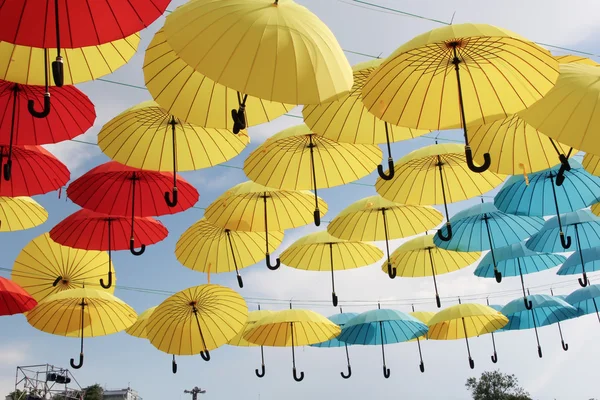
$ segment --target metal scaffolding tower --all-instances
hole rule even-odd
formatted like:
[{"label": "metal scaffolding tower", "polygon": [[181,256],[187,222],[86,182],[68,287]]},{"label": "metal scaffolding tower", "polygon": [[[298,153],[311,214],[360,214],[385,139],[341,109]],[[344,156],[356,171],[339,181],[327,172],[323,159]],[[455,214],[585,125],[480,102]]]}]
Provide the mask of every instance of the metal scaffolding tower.
[{"label": "metal scaffolding tower", "polygon": [[57,367],[47,364],[40,365],[18,366],[16,370],[15,391],[19,390],[21,394],[20,398],[14,400],[27,400],[50,399],[56,398],[63,400],[83,400],[83,391],[75,378],[68,369]]}]

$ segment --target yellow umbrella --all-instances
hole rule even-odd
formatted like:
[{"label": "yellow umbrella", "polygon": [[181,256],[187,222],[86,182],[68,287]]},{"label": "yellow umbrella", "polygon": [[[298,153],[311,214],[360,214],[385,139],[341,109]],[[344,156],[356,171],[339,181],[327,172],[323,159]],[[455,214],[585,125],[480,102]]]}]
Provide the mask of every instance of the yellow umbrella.
[{"label": "yellow umbrella", "polygon": [[558,64],[579,63],[594,66],[600,66],[600,64],[595,61],[594,61],[589,58],[575,55],[561,55],[559,56],[554,56],[554,58],[560,63]]},{"label": "yellow umbrella", "polygon": [[136,322],[125,330],[126,333],[132,336],[137,337],[143,339],[148,339],[146,327],[147,327],[147,323],[150,316],[153,313],[157,306],[150,308],[146,310],[138,316]]},{"label": "yellow umbrella", "polygon": [[169,354],[186,355],[200,354],[205,361],[211,360],[209,350],[215,349],[227,343],[236,336],[244,326],[248,317],[248,311],[246,303],[240,295],[229,288],[213,284],[207,284],[189,288],[170,296],[157,307],[148,319],[146,330],[150,342],[158,349]]},{"label": "yellow umbrella", "polygon": [[421,204],[428,205],[443,204],[448,228],[448,237],[444,237],[439,230],[438,234],[442,240],[451,240],[452,234],[447,204],[475,197],[493,189],[503,183],[505,177],[489,171],[474,173],[468,167],[466,158],[462,151],[462,146],[457,144],[435,144],[415,150],[396,162],[396,177],[390,181],[378,179],[375,186],[378,193],[389,200],[405,204]]},{"label": "yellow umbrella", "polygon": [[463,127],[465,139],[465,154],[469,168],[475,172],[483,172],[489,168],[492,160],[488,152],[483,154],[484,164],[480,166],[474,164],[466,126],[473,121],[492,122],[494,118],[503,118],[526,108],[544,96],[554,85],[558,76],[558,63],[548,51],[510,31],[489,25],[465,23],[441,27],[420,35],[401,46],[369,77],[363,89],[363,100],[367,109],[377,117],[392,124],[421,129],[447,129]]},{"label": "yellow umbrella", "polygon": [[[246,181],[231,188],[213,202],[205,211],[205,219],[220,227],[234,231],[246,231],[265,232],[266,246],[266,264],[269,269],[276,270],[280,265],[279,257],[273,266],[270,262],[270,253],[273,248],[269,246],[269,231],[282,231],[286,229],[296,228],[308,224],[312,219],[312,209],[313,194],[308,191],[281,190],[269,188],[251,181]],[[327,213],[328,206],[322,199],[318,198],[319,218]]]},{"label": "yellow umbrella", "polygon": [[0,232],[9,232],[29,229],[42,224],[48,219],[48,212],[38,203],[33,199],[29,197],[0,197]]},{"label": "yellow umbrella", "polygon": [[501,313],[488,306],[473,303],[465,304],[461,304],[459,299],[459,304],[454,306],[449,307],[437,313],[428,323],[429,329],[428,338],[434,340],[455,340],[465,338],[469,357],[469,363],[472,370],[474,367],[474,362],[471,356],[467,338],[493,332],[503,327],[508,323],[508,319]]},{"label": "yellow umbrella", "polygon": [[[99,289],[98,280],[106,276],[106,269],[108,269],[109,259],[107,252],[75,249],[61,245],[53,241],[48,233],[44,233],[31,241],[22,249],[15,261],[11,275],[12,280],[21,286],[38,302],[52,294],[70,289],[80,288],[84,285]],[[111,264],[112,280],[116,281],[114,266]],[[114,284],[110,288],[103,290],[109,293],[114,293]]]},{"label": "yellow umbrella", "polygon": [[377,195],[364,198],[350,205],[336,216],[328,226],[328,231],[331,235],[345,240],[376,241],[385,240],[386,244],[388,275],[393,280],[396,275],[396,268],[392,268],[389,247],[389,240],[402,238],[418,234],[434,228],[444,220],[442,214],[434,208],[426,206],[406,205],[395,203]]},{"label": "yellow umbrella", "polygon": [[[553,89],[549,92],[539,101],[521,113],[521,117],[529,124],[551,138],[557,141],[589,153],[600,155],[600,140],[597,133],[600,128],[600,110],[598,110],[600,91],[600,67],[580,63],[560,64],[560,75]],[[564,171],[570,169],[567,158],[572,153],[573,149],[568,152],[566,158],[563,153],[559,157],[562,164],[555,183],[560,186],[564,180]]]},{"label": "yellow umbrella", "polygon": [[[136,33],[126,38],[96,46],[67,49],[61,48],[61,53],[64,71],[64,85],[73,85],[97,79],[103,76],[111,74],[124,65],[135,55],[140,41],[140,35]],[[0,42],[0,79],[26,85],[44,85],[46,81],[46,72],[43,68],[44,64],[43,60],[46,56],[46,64],[55,59],[57,55],[56,49],[42,49],[16,45],[6,42]],[[49,85],[54,85],[54,81],[50,79]]]},{"label": "yellow umbrella", "polygon": [[600,157],[589,153],[587,153],[583,158],[582,165],[586,171],[587,171],[591,174],[596,176],[600,176]]},{"label": "yellow umbrella", "polygon": [[187,123],[171,115],[154,101],[147,101],[127,109],[103,126],[98,135],[98,145],[107,156],[116,161],[132,167],[157,171],[173,171],[173,193],[165,193],[165,200],[170,207],[177,206],[177,171],[186,171],[207,168],[224,162],[236,156],[243,151],[249,142],[249,138],[245,132],[235,135],[228,129],[204,128]]},{"label": "yellow umbrella", "polygon": [[338,297],[335,292],[334,274],[334,270],[347,270],[369,265],[374,263],[381,259],[383,255],[382,251],[376,246],[358,241],[348,241],[334,237],[326,231],[322,231],[309,234],[299,239],[295,242],[282,253],[280,257],[283,264],[298,269],[314,271],[331,271],[332,285],[332,298],[333,306],[337,306],[338,302]]},{"label": "yellow umbrella", "polygon": [[28,322],[35,328],[48,333],[70,337],[81,337],[81,347],[78,364],[72,357],[69,364],[76,370],[83,366],[84,356],[83,346],[85,337],[94,337],[108,335],[122,331],[133,325],[138,317],[135,310],[121,300],[106,291],[87,288],[65,290],[47,297],[39,303],[34,309],[26,314]]},{"label": "yellow umbrella", "polygon": [[292,310],[290,305],[290,310],[278,311],[259,320],[244,334],[244,338],[249,342],[264,346],[281,347],[287,347],[291,346],[292,350],[293,372],[294,381],[301,382],[304,378],[304,371],[298,376],[295,363],[295,346],[302,346],[319,343],[329,340],[338,336],[341,332],[341,328],[323,316],[311,310]]},{"label": "yellow umbrella", "polygon": [[[415,311],[414,304],[411,309],[414,310],[408,314],[416,318],[420,321],[427,325],[431,319],[435,314],[434,312],[419,311]],[[427,339],[427,335],[423,335],[423,336],[415,338],[416,339],[409,340],[409,342],[416,341],[418,345],[418,347],[420,358],[420,363],[419,367],[421,372],[424,374],[425,370],[420,343],[420,339],[421,340]]]},{"label": "yellow umbrella", "polygon": [[[481,255],[481,252],[463,252],[451,251],[440,248],[435,245],[433,239],[434,235],[423,235],[410,240],[406,242],[396,249],[390,258],[393,266],[397,271],[397,275],[403,277],[421,277],[432,276],[436,295],[436,301],[438,308],[442,307],[436,281],[436,275],[457,271],[472,264],[478,260]],[[382,271],[387,272],[386,264],[383,264]]]},{"label": "yellow umbrella", "polygon": [[[243,288],[243,281],[238,270],[252,265],[263,259],[264,255],[262,248],[263,234],[256,232],[246,232],[220,228],[202,218],[185,231],[176,244],[175,254],[178,260],[185,266],[193,270],[208,273],[219,273],[236,271],[239,287]],[[269,234],[270,243],[269,252],[273,251],[282,243],[284,232],[272,231]]]},{"label": "yellow umbrella", "polygon": [[384,179],[390,179],[394,176],[393,159],[391,153],[390,143],[414,138],[430,132],[429,130],[418,130],[390,125],[386,122],[378,119],[372,114],[367,112],[361,99],[362,89],[368,77],[385,60],[381,59],[377,59],[357,64],[353,67],[354,83],[349,94],[338,100],[333,102],[304,106],[302,111],[305,123],[314,132],[329,139],[340,142],[370,144],[387,144],[388,156],[389,175],[384,174],[383,166],[378,166],[378,173]]},{"label": "yellow umbrella", "polygon": [[[163,31],[159,29],[146,50],[143,68],[146,86],[156,102],[168,112],[176,117],[189,123],[209,128],[221,128],[234,129],[234,125],[230,116],[230,110],[235,109],[239,106],[237,92],[223,85],[219,84],[196,71],[179,58],[166,41]],[[293,109],[294,105],[273,102],[250,96],[246,100],[246,125],[250,127],[271,121]]]},{"label": "yellow umbrella", "polygon": [[236,125],[245,126],[245,112],[247,95],[267,100],[292,104],[317,104],[340,98],[350,90],[352,85],[352,70],[334,35],[320,19],[307,9],[291,0],[249,0],[241,2],[236,0],[190,2],[180,7],[168,16],[163,29],[166,41],[177,55],[193,68],[215,82],[236,90],[239,94],[239,110],[232,112]]},{"label": "yellow umbrella", "polygon": [[[251,343],[244,339],[244,334],[255,325],[255,323],[265,317],[273,314],[275,312],[268,310],[261,310],[259,305],[257,311],[252,311],[248,313],[248,319],[242,330],[238,333],[236,337],[229,341],[228,345],[243,347],[251,347],[258,346],[257,344]],[[264,357],[264,350],[262,345],[260,345],[261,353],[261,370],[255,369],[255,373],[257,377],[261,378],[265,376],[266,371]]]},{"label": "yellow umbrella", "polygon": [[340,143],[331,140],[314,134],[306,125],[302,124],[282,131],[272,136],[249,155],[244,164],[244,172],[252,180],[260,184],[275,188],[290,190],[314,190],[315,206],[314,217],[315,225],[320,226],[320,216],[317,192],[317,188],[327,188],[342,185],[363,178],[375,170],[381,159],[381,150],[375,145]]}]

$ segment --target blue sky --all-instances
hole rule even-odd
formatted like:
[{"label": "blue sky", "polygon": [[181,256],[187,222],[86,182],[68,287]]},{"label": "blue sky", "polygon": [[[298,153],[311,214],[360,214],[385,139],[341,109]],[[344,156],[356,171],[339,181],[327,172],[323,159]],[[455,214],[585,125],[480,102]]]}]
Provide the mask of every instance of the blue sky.
[{"label": "blue sky", "polygon": [[[382,378],[380,349],[376,347],[351,347],[353,378],[342,380],[338,373],[346,368],[343,349],[297,349],[297,365],[307,376],[301,384],[291,378],[291,355],[289,349],[266,349],[267,375],[262,379],[256,378],[253,370],[260,365],[259,349],[224,347],[213,352],[209,364],[198,357],[180,357],[178,375],[170,373],[170,356],[157,351],[149,342],[131,337],[123,333],[86,340],[86,364],[74,374],[82,386],[97,383],[112,388],[132,386],[147,400],[188,398],[182,392],[196,385],[207,389],[206,397],[217,399],[247,398],[264,400],[339,397],[357,399],[369,396],[380,400],[405,398],[458,400],[468,398],[463,384],[468,377],[496,367],[515,374],[537,400],[558,399],[573,400],[600,397],[595,370],[600,352],[595,340],[600,327],[594,315],[563,323],[565,338],[570,346],[568,353],[562,350],[556,325],[539,330],[545,357],[538,360],[533,331],[500,333],[496,336],[500,362],[491,364],[491,338],[486,336],[470,340],[477,369],[469,370],[464,341],[423,343],[423,350],[427,372],[419,373],[416,343],[409,343],[387,346],[386,355],[392,375],[388,381]],[[454,22],[483,22],[507,28],[536,41],[600,54],[600,45],[597,41],[600,4],[594,0],[576,0],[568,7],[556,0],[484,2],[475,0],[423,0],[419,2],[380,0],[378,4],[446,21],[456,12]],[[350,0],[301,0],[307,6],[328,24],[345,50],[385,56],[414,36],[440,25],[433,22],[366,7]],[[169,237],[158,245],[148,247],[143,257],[133,257],[127,251],[114,254],[118,285],[176,291],[206,282],[206,276],[186,269],[178,263],[173,253],[177,239],[192,222],[202,217],[202,210],[192,209],[182,214],[160,218],[170,231]],[[67,367],[69,359],[78,354],[78,340],[45,334],[30,327],[23,316],[4,317],[0,322],[0,394],[7,393],[14,387],[15,365],[46,363]],[[242,271],[245,287],[239,292],[247,297],[287,300],[294,299],[295,307],[302,307],[302,300],[324,300],[311,308],[328,316],[338,311],[327,303],[331,292],[329,275],[284,268],[274,272],[268,271],[262,262]],[[394,307],[404,311],[410,311],[409,299],[434,298],[430,279],[392,281],[375,266],[336,274],[336,288],[341,300],[359,300],[370,304],[357,307],[346,307],[347,311],[363,311],[375,306],[374,301],[396,299]],[[147,91],[98,81],[78,86],[95,102],[98,118],[95,126],[80,139],[95,142],[100,127],[126,108],[151,98]],[[35,198],[51,213],[48,222],[36,229],[2,235],[3,268],[10,268],[22,247],[79,208],[52,193]],[[501,285],[472,276],[474,266],[454,274],[439,277],[438,283],[443,297],[471,295],[518,289],[518,279],[505,279]],[[226,189],[246,179],[241,169],[216,167],[183,175],[201,192],[197,207],[205,207]],[[47,146],[70,167],[73,179],[108,159],[94,146],[76,143]],[[374,187],[349,185],[318,191],[329,204],[328,220],[353,201],[375,194]],[[107,79],[143,86],[143,52],[155,32],[165,21],[161,18],[142,34],[140,50],[131,62]],[[283,117],[273,123],[250,129],[252,142],[242,154],[226,164],[241,167],[245,157],[268,136],[302,121],[291,117]],[[527,277],[527,284],[534,286],[556,284],[558,293],[567,293],[578,287],[574,277],[560,278],[550,271]],[[117,289],[116,294],[140,312],[163,301],[164,295]],[[395,159],[416,148],[434,143],[427,138],[392,145]],[[278,253],[300,237],[317,229],[313,225],[289,231]],[[238,290],[234,275],[212,276],[212,282],[226,285]],[[475,199],[450,206],[451,214],[480,200]],[[346,52],[350,63],[355,64],[369,58]],[[286,308],[284,301],[262,303],[263,308]],[[420,300],[416,308],[434,310],[436,304]],[[376,173],[359,182],[373,185]],[[459,134],[450,132],[441,137],[460,138]],[[493,299],[504,304],[510,297]],[[168,9],[184,3],[177,0]],[[393,249],[402,242],[393,241]]]}]

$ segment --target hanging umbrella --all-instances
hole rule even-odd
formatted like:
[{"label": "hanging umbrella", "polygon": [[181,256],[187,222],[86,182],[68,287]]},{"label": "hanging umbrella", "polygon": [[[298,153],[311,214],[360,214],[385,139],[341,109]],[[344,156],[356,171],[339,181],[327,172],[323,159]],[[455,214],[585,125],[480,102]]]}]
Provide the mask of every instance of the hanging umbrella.
[{"label": "hanging umbrella", "polygon": [[[575,161],[570,161],[571,169],[565,172],[565,182],[560,186],[556,186],[554,179],[558,175],[559,166],[530,175],[526,181],[516,176],[510,178],[494,198],[494,204],[501,211],[512,214],[530,216],[546,216],[554,214],[558,216],[562,213],[576,211],[589,206],[600,197],[600,178],[593,176],[583,169],[580,164]],[[571,237],[565,236],[559,219],[559,232],[561,243],[564,249],[570,248],[572,242]]]},{"label": "hanging umbrella", "polygon": [[63,186],[70,180],[70,172],[62,162],[41,146],[12,146],[12,152],[9,146],[0,145],[0,164],[4,171],[10,171],[10,177],[4,174],[5,180],[0,179],[0,196],[8,197],[27,196],[33,196],[48,193],[52,191],[59,190],[59,197]]},{"label": "hanging umbrella", "polygon": [[[347,373],[341,372],[340,374],[344,379],[348,379],[351,377],[352,373],[349,356],[348,347],[348,343],[340,341],[337,337],[323,342],[309,345],[312,346],[322,348],[332,348],[345,347],[346,356],[347,360]],[[344,313],[340,306],[340,313],[328,317],[329,320],[337,325],[341,328],[343,328],[347,322],[359,315],[356,313]]]},{"label": "hanging umbrella", "polygon": [[91,337],[104,336],[122,331],[134,324],[137,318],[135,310],[118,298],[107,292],[88,288],[66,290],[49,296],[43,300],[31,311],[27,313],[27,320],[36,329],[52,334],[70,337],[79,337],[81,341],[79,360],[77,365],[72,357],[70,361],[71,368],[78,369],[83,366],[84,358],[84,337]]},{"label": "hanging umbrella", "polygon": [[428,338],[432,340],[452,340],[465,339],[467,347],[470,368],[474,370],[475,364],[471,356],[468,338],[471,337],[493,332],[505,326],[508,320],[503,314],[487,306],[473,303],[461,304],[459,299],[459,304],[447,308],[437,313],[429,322]]},{"label": "hanging umbrella", "polygon": [[190,2],[180,7],[168,16],[163,29],[165,38],[171,48],[185,63],[215,82],[238,91],[239,110],[232,110],[233,120],[240,129],[244,129],[246,117],[245,111],[247,96],[253,96],[266,100],[292,104],[317,104],[337,99],[345,95],[352,87],[352,70],[334,35],[320,19],[307,9],[291,0],[252,0],[241,2],[234,0],[225,0],[216,2]]},{"label": "hanging umbrella", "polygon": [[[493,354],[491,357],[492,363],[496,364],[498,360],[498,357],[496,349],[495,337],[494,332],[490,333],[492,339],[493,349]],[[487,306],[499,312],[501,312],[503,306],[499,305],[490,305],[489,303],[489,299],[486,299]],[[500,332],[505,328],[501,328],[495,331],[496,332]]]},{"label": "hanging umbrella", "polygon": [[525,243],[522,242],[499,248],[495,248],[493,254],[490,252],[485,255],[475,270],[474,275],[480,277],[487,278],[491,278],[495,277],[495,269],[504,277],[520,277],[523,293],[524,304],[527,309],[531,309],[531,302],[527,300],[523,276],[525,274],[540,272],[557,266],[565,262],[566,258],[562,256],[550,253],[538,253],[531,250],[526,247]]},{"label": "hanging umbrella", "polygon": [[0,276],[0,316],[4,316],[18,314],[27,312],[36,307],[37,301],[24,290],[24,289],[14,282]]},{"label": "hanging umbrella", "polygon": [[[80,288],[84,285],[100,288],[96,286],[99,279],[105,276],[109,261],[107,253],[101,251],[81,250],[63,246],[53,241],[47,232],[35,238],[24,247],[16,258],[11,275],[12,280],[24,288],[35,300],[40,301],[53,294],[70,289]],[[112,280],[116,281],[114,264],[111,268],[112,272]],[[115,289],[113,285],[107,292],[113,293]]]},{"label": "hanging umbrella", "polygon": [[[306,225],[312,220],[312,211],[313,193],[306,191],[280,190],[269,188],[251,181],[246,181],[231,188],[209,205],[204,214],[208,221],[218,226],[232,231],[265,232],[266,264],[270,270],[277,270],[280,265],[280,259],[277,257],[275,264],[271,265],[270,252],[276,247],[269,244],[270,231],[281,231]],[[326,214],[328,206],[321,198],[317,198],[320,217]]]},{"label": "hanging umbrella", "polygon": [[[410,240],[404,243],[394,251],[390,258],[393,268],[397,270],[397,276],[410,278],[432,276],[435,290],[437,307],[441,308],[441,302],[437,287],[436,276],[460,270],[476,262],[482,254],[478,252],[461,252],[445,250],[436,246],[433,241],[434,235],[423,235]],[[383,264],[382,271],[387,272],[386,264]]]},{"label": "hanging umbrella", "polygon": [[205,361],[210,361],[210,351],[228,343],[243,327],[248,317],[248,311],[246,303],[240,295],[231,289],[219,285],[207,284],[189,288],[172,295],[160,304],[152,313],[147,323],[146,330],[148,338],[154,347],[166,353],[176,355],[189,355],[200,354]]},{"label": "hanging umbrella", "polygon": [[378,241],[385,240],[387,260],[387,274],[392,280],[396,275],[396,269],[392,267],[389,248],[389,240],[403,238],[422,233],[433,228],[442,222],[442,215],[435,209],[431,207],[398,204],[383,198],[381,196],[375,195],[358,200],[340,212],[331,222],[328,226],[328,232],[332,235],[341,239],[359,241]]},{"label": "hanging umbrella", "polygon": [[30,197],[0,197],[0,232],[9,232],[29,229],[45,223],[48,218],[48,212],[38,203]]},{"label": "hanging umbrella", "polygon": [[304,105],[302,112],[306,125],[313,131],[320,135],[337,142],[375,144],[386,144],[388,152],[388,163],[389,173],[385,175],[383,165],[377,166],[379,175],[383,179],[388,180],[394,177],[394,164],[391,152],[390,142],[394,142],[411,139],[429,133],[429,130],[420,130],[401,127],[392,125],[378,119],[374,115],[367,112],[361,100],[362,89],[369,75],[385,61],[381,59],[375,59],[353,66],[354,83],[349,93],[339,100],[327,103]]},{"label": "hanging umbrella", "polygon": [[[528,329],[534,328],[538,347],[538,355],[542,359],[542,351],[537,330],[540,327],[556,323],[566,319],[575,318],[577,315],[577,310],[567,302],[554,296],[540,294],[528,295],[527,299],[530,303],[532,307],[530,309],[526,308],[522,298],[513,300],[503,307],[501,312],[508,318],[509,322],[504,328],[504,331]],[[563,339],[562,344],[563,348],[566,352],[568,348]]]},{"label": "hanging umbrella", "polygon": [[34,3],[24,0],[14,0],[4,5],[0,11],[0,20],[5,21],[0,28],[0,40],[24,46],[57,50],[56,60],[51,64],[55,85],[62,86],[64,82],[64,66],[60,48],[78,48],[98,45],[122,39],[140,31],[149,25],[162,15],[169,3],[169,0],[132,0],[124,2],[110,0],[90,1],[47,0]]},{"label": "hanging umbrella", "polygon": [[165,202],[171,207],[177,206],[178,194],[176,177],[177,171],[187,171],[207,168],[224,162],[236,156],[243,151],[249,141],[247,134],[234,135],[230,130],[224,129],[204,128],[190,124],[171,115],[153,101],[147,101],[127,109],[103,126],[98,135],[98,144],[101,150],[113,160],[128,166],[145,170],[173,172],[173,190],[164,194]]},{"label": "hanging umbrella", "polygon": [[338,340],[351,344],[370,345],[381,345],[382,350],[383,368],[383,374],[386,379],[390,377],[390,370],[386,365],[384,345],[408,341],[421,336],[427,332],[427,326],[416,318],[408,314],[396,310],[388,309],[382,309],[378,306],[378,310],[372,310],[362,313],[348,321],[344,326]]},{"label": "hanging umbrella", "polygon": [[480,167],[474,164],[467,127],[471,122],[479,120],[485,123],[508,116],[526,108],[541,98],[552,88],[558,77],[558,63],[547,50],[510,31],[489,25],[465,23],[441,27],[415,37],[397,49],[368,79],[363,89],[363,100],[367,109],[377,117],[392,124],[421,129],[448,129],[462,127],[464,132],[466,162],[473,172],[483,172],[491,166],[491,158],[488,152],[483,155],[484,163]]},{"label": "hanging umbrella", "polygon": [[[413,311],[408,314],[412,316],[420,321],[427,326],[431,318],[436,314],[433,312],[415,311],[413,304],[412,309]],[[420,337],[410,340],[411,341],[416,341],[418,346],[419,353],[420,359],[419,369],[423,374],[425,372],[425,368],[422,355],[420,340],[424,340],[427,339],[427,333]]]},{"label": "hanging umbrella", "polygon": [[244,172],[249,178],[257,183],[271,187],[288,190],[314,190],[315,202],[314,219],[315,225],[320,226],[320,214],[317,193],[317,189],[339,186],[362,178],[374,171],[381,157],[381,150],[375,145],[339,143],[315,134],[305,124],[286,129],[270,137],[249,155],[244,164]]},{"label": "hanging umbrella", "polygon": [[536,233],[543,225],[544,220],[539,217],[525,217],[502,213],[491,203],[482,203],[461,211],[453,216],[450,221],[453,226],[453,238],[449,241],[443,241],[437,234],[433,241],[437,246],[447,250],[464,251],[479,251],[490,250],[496,280],[499,284],[502,279],[502,275],[498,269],[495,257],[495,249],[518,243]]},{"label": "hanging umbrella", "polygon": [[600,64],[590,59],[591,58],[584,57],[577,55],[565,54],[567,55],[555,55],[554,57],[560,64],[577,63],[582,63],[587,65],[598,66],[600,65]]},{"label": "hanging umbrella", "polygon": [[559,218],[555,217],[546,221],[541,229],[527,241],[526,246],[533,251],[544,252],[563,252],[563,247],[561,241],[556,239],[559,237],[560,227],[562,226],[565,236],[569,236],[574,234],[576,245],[575,251],[579,254],[582,271],[582,278],[577,279],[582,287],[587,286],[588,282],[582,250],[600,246],[600,218],[597,217],[588,210],[578,210],[578,211],[562,214]]},{"label": "hanging umbrella", "polygon": [[304,379],[304,372],[297,373],[295,362],[295,347],[309,345],[323,342],[336,337],[340,334],[340,327],[323,316],[311,310],[292,310],[290,305],[290,310],[279,311],[265,317],[256,322],[244,335],[244,339],[251,343],[263,346],[280,347],[291,347],[292,351],[293,371],[293,377],[295,381],[299,382]]},{"label": "hanging umbrella", "polygon": [[[248,313],[248,319],[244,327],[233,339],[229,341],[229,345],[241,347],[253,347],[259,345],[252,343],[248,342],[244,337],[245,333],[250,329],[260,320],[265,317],[272,315],[275,312],[267,310],[260,310],[260,304],[257,311],[252,311]],[[261,344],[261,370],[255,369],[255,373],[257,377],[261,378],[265,376],[266,371],[264,357],[264,350]]]},{"label": "hanging umbrella", "polygon": [[383,255],[382,251],[376,246],[358,241],[348,241],[337,238],[324,231],[309,234],[299,239],[282,252],[280,257],[282,264],[298,269],[312,271],[331,271],[332,287],[332,303],[335,308],[339,302],[335,291],[334,270],[347,270],[367,266],[380,260]]},{"label": "hanging umbrella", "polygon": [[600,247],[594,247],[590,248],[582,249],[581,252],[575,252],[569,256],[562,266],[557,270],[557,275],[577,275],[583,270],[588,272],[592,272],[600,270]]},{"label": "hanging umbrella", "polygon": [[[378,193],[385,198],[403,204],[419,204],[430,205],[443,204],[447,223],[448,237],[440,236],[441,239],[448,240],[452,239],[452,229],[447,204],[464,200],[478,196],[493,189],[501,184],[504,178],[492,172],[474,173],[467,166],[462,146],[455,144],[437,144],[437,143],[411,152],[397,161],[395,166],[396,174],[395,179],[388,181],[378,179],[375,186]],[[441,235],[440,230],[437,235]]]},{"label": "hanging umbrella", "polygon": [[511,175],[525,175],[551,168],[559,162],[556,158],[556,154],[565,154],[569,153],[570,146],[555,142],[534,128],[522,119],[518,113],[501,119],[486,123],[482,121],[474,121],[469,127],[470,144],[472,148],[474,159],[478,162],[482,162],[486,153],[490,154],[492,160],[489,170],[502,174]]},{"label": "hanging umbrella", "polygon": [[[236,271],[239,288],[243,288],[243,280],[238,270],[252,265],[263,259],[264,255],[262,244],[264,237],[263,233],[238,231],[227,229],[223,229],[207,221],[203,218],[195,223],[182,234],[176,245],[175,254],[178,260],[185,266],[193,270],[206,273],[222,273]],[[282,243],[284,232],[272,231],[269,234],[270,243],[269,252],[273,251]]]},{"label": "hanging umbrella", "polygon": [[566,295],[565,301],[577,309],[579,315],[585,315],[595,313],[596,314],[600,323],[600,315],[598,307],[600,303],[600,285],[596,284],[581,288],[576,290],[567,296]]},{"label": "hanging umbrella", "polygon": [[[64,80],[64,85],[73,85],[97,79],[110,74],[129,62],[136,52],[141,38],[139,33],[135,33],[125,38],[103,44],[70,49],[62,49]],[[45,85],[46,75],[46,69],[44,69],[44,56],[47,64],[58,55],[56,49],[46,49],[16,45],[8,42],[0,42],[0,79],[26,85]],[[49,85],[55,84],[50,80]]]},{"label": "hanging umbrella", "polygon": [[[112,254],[112,250],[126,250],[130,248],[129,234],[132,224],[130,219],[126,217],[101,214],[86,209],[82,209],[64,219],[50,231],[50,238],[58,244],[78,249],[108,251],[108,267],[107,284],[104,283],[104,279],[100,279],[100,285],[107,290],[112,284]],[[134,233],[134,237],[137,242],[146,245],[158,243],[167,237],[169,231],[158,221],[149,217],[134,217],[135,223],[139,228]]]},{"label": "hanging umbrella", "polygon": [[[170,191],[174,178],[172,173],[148,171],[130,167],[112,161],[100,165],[87,172],[70,184],[67,190],[68,197],[75,203],[84,208],[100,213],[119,216],[131,216],[130,252],[135,255],[141,255],[146,250],[143,243],[140,250],[135,250],[135,217],[157,216],[181,212],[193,206],[197,201],[199,196],[197,190],[191,185],[181,178],[176,178],[176,184],[178,188],[178,204],[173,207],[165,203],[162,197],[165,192]],[[137,201],[136,198],[136,184],[137,186]]]},{"label": "hanging umbrella", "polygon": [[[225,128],[239,131],[239,126],[235,125],[230,116],[230,110],[239,108],[237,91],[217,83],[196,71],[178,56],[166,41],[162,28],[155,35],[146,50],[143,68],[146,86],[148,90],[158,104],[174,116],[191,124],[209,128]],[[247,96],[246,101],[246,128],[271,121],[292,110],[296,105],[285,104],[263,100],[257,97]]]},{"label": "hanging umbrella", "polygon": [[582,165],[586,171],[590,173],[595,176],[600,176],[600,157],[590,153],[586,153],[583,159],[583,161]]}]

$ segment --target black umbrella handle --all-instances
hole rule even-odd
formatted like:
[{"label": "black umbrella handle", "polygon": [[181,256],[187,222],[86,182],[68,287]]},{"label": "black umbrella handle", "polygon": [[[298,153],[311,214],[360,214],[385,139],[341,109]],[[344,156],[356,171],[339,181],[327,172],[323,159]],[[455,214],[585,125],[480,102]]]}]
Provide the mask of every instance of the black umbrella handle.
[{"label": "black umbrella handle", "polygon": [[178,366],[175,359],[175,355],[173,355],[172,366],[172,373],[175,374],[177,373],[178,367]]},{"label": "black umbrella handle", "polygon": [[386,174],[382,165],[378,165],[377,168],[378,173],[380,177],[384,180],[388,181],[393,179],[395,175],[394,163],[393,159],[389,158],[388,161],[388,168],[389,172]]}]

